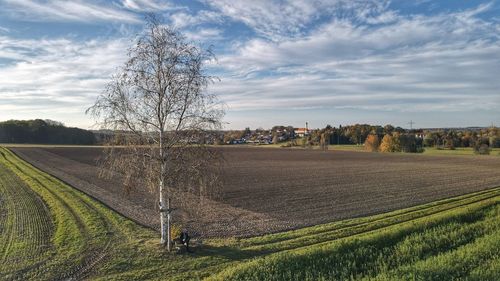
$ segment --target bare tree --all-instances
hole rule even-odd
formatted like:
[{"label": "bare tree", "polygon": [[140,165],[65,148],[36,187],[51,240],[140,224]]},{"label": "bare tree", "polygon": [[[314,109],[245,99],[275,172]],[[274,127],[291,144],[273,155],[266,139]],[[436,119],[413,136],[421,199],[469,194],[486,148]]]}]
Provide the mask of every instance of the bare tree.
[{"label": "bare tree", "polygon": [[325,131],[326,132],[321,133],[320,138],[320,149],[326,151],[328,150],[328,147],[330,139],[330,135],[329,133]]},{"label": "bare tree", "polygon": [[171,208],[170,200],[180,201],[186,198],[201,198],[212,195],[219,185],[218,174],[220,156],[216,150],[205,145],[207,139],[214,130],[219,130],[224,111],[215,96],[207,93],[206,88],[215,79],[205,73],[205,63],[214,58],[212,52],[190,43],[177,31],[164,25],[154,16],[149,16],[145,29],[129,52],[129,59],[113,78],[96,102],[87,112],[93,115],[101,126],[115,130],[117,136],[113,145],[107,150],[101,162],[103,174],[110,175],[118,173],[123,175],[125,188],[147,188],[152,192],[157,192],[161,226],[161,243],[171,250],[170,217]]}]

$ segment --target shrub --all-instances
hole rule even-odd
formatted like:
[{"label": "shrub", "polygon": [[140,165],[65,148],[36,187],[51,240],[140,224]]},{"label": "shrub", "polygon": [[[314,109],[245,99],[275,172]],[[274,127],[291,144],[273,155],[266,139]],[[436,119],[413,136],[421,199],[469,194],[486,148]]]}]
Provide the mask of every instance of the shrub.
[{"label": "shrub", "polygon": [[489,155],[490,153],[490,149],[488,145],[486,144],[480,144],[482,145],[478,145],[474,146],[474,152],[475,154],[484,155]]},{"label": "shrub", "polygon": [[423,152],[423,150],[421,146],[422,145],[422,141],[416,138],[415,135],[409,134],[404,134],[400,135],[400,145],[403,152],[410,153],[419,153]]},{"label": "shrub", "polygon": [[174,240],[179,238],[182,232],[182,226],[180,224],[176,223],[172,223],[171,226],[171,231],[172,239]]}]

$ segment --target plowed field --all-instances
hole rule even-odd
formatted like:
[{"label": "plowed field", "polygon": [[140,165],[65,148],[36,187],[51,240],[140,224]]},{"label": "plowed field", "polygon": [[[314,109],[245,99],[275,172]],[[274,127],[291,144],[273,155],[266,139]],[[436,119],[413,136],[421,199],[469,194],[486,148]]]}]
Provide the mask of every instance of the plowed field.
[{"label": "plowed field", "polygon": [[[292,229],[343,219],[385,212],[458,195],[500,186],[500,157],[478,156],[434,156],[368,153],[341,151],[326,151],[274,149],[246,147],[222,148],[225,156],[224,188],[222,198],[209,203],[211,212],[195,212],[196,206],[180,208],[174,216],[193,232],[207,237],[222,236],[249,236]],[[20,156],[37,167],[59,178],[136,221],[154,228],[158,227],[159,222],[156,210],[156,196],[140,189],[126,195],[119,179],[107,180],[99,178],[95,160],[102,154],[101,148],[79,147],[20,147],[11,149]]]}]

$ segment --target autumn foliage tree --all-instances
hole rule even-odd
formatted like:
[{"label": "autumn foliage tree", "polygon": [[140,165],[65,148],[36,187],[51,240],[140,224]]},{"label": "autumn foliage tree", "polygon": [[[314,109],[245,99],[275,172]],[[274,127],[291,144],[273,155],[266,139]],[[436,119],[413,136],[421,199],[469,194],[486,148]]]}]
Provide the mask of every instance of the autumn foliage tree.
[{"label": "autumn foliage tree", "polygon": [[400,134],[398,133],[393,133],[393,135],[386,134],[382,140],[382,141],[380,145],[380,151],[383,152],[399,152],[401,151],[400,138]]},{"label": "autumn foliage tree", "polygon": [[380,152],[393,152],[391,151],[392,147],[392,136],[388,134],[386,134],[383,138],[379,148]]},{"label": "autumn foliage tree", "polygon": [[371,134],[367,136],[367,137],[364,144],[366,150],[370,151],[371,152],[377,152],[379,149],[380,142],[378,136],[374,134]]}]

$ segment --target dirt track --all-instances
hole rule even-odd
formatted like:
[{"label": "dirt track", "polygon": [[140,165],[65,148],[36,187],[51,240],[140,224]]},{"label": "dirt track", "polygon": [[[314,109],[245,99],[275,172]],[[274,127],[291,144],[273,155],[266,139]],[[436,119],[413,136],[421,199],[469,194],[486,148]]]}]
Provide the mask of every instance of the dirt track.
[{"label": "dirt track", "polygon": [[[189,208],[178,211],[177,215],[186,227],[203,236],[250,236],[280,231],[342,219],[384,212],[448,197],[500,186],[500,157],[402,155],[337,151],[321,151],[278,149],[247,147],[222,147],[226,161],[223,196],[218,202],[212,201],[208,203],[212,212],[193,215]],[[36,148],[20,147],[11,150],[39,168],[52,174],[101,201],[121,213],[143,224],[158,228],[159,220],[155,208],[156,196],[143,191],[135,191],[128,195],[124,193],[119,180],[106,180],[98,178],[95,163],[102,149],[85,147]]]}]

